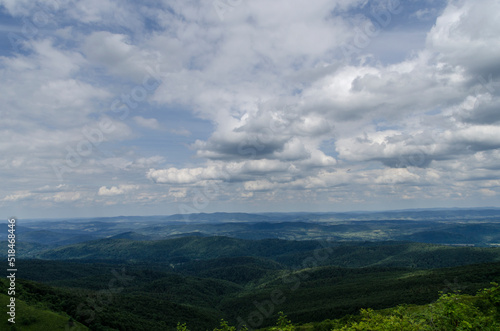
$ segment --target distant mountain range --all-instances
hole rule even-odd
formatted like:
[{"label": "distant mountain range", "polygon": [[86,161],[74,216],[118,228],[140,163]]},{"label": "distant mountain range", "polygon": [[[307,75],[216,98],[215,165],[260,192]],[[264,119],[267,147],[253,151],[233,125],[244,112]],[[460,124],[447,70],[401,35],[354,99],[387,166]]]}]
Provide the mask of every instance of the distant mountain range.
[{"label": "distant mountain range", "polygon": [[[224,236],[243,239],[272,239],[356,241],[385,241],[392,240],[454,245],[494,246],[500,245],[500,209],[491,208],[473,209],[454,209],[430,209],[375,212],[327,213],[204,213],[183,215],[157,216],[126,216],[84,219],[46,220],[19,220],[16,229],[20,242],[44,245],[50,248],[105,238],[118,238],[140,240],[157,240],[187,236]],[[7,224],[3,223],[0,240],[7,240]]]}]

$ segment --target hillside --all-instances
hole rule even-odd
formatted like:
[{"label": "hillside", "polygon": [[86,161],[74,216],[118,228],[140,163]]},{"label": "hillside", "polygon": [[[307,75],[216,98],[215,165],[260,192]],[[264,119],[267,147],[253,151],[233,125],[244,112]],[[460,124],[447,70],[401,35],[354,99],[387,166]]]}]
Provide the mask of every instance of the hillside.
[{"label": "hillside", "polygon": [[183,237],[174,239],[151,241],[123,239],[105,239],[50,249],[40,254],[40,259],[18,260],[19,277],[30,281],[18,280],[29,295],[21,299],[32,305],[41,301],[52,310],[62,311],[93,329],[104,327],[121,330],[125,324],[132,330],[175,329],[177,322],[188,322],[192,330],[210,330],[217,326],[222,318],[234,324],[241,319],[246,319],[257,309],[274,301],[271,312],[262,320],[261,327],[273,325],[279,310],[283,311],[296,323],[315,322],[355,314],[362,308],[384,309],[401,304],[424,304],[437,300],[439,291],[452,291],[459,289],[471,294],[493,281],[500,280],[500,250],[494,248],[456,247],[406,242],[349,242],[293,241],[272,239],[248,240],[224,237]]},{"label": "hillside", "polygon": [[[0,322],[0,330],[7,330],[38,331],[47,330],[73,330],[84,331],[89,329],[63,312],[55,312],[44,306],[41,301],[29,303],[19,298],[25,297],[27,292],[20,290],[24,293],[16,297],[15,305],[16,313],[15,324],[10,323],[6,318],[2,318]],[[10,303],[10,297],[6,295],[7,291],[7,281],[4,279],[0,279],[0,306],[5,307]]]},{"label": "hillside", "polygon": [[[497,331],[500,327],[500,288],[497,283],[492,283],[493,286],[479,290],[474,296],[458,293],[441,293],[439,297],[435,302],[425,305],[399,305],[395,307],[382,310],[374,310],[370,308],[360,310],[360,315],[347,315],[340,319],[328,319],[321,322],[300,324],[294,324],[281,310],[276,317],[276,323],[273,327],[260,328],[259,331],[311,331],[315,330],[348,331],[363,331],[367,330],[376,331],[408,330],[429,331],[481,330],[486,331]],[[241,321],[237,328],[222,320],[219,328],[215,328],[214,331],[234,331],[238,329],[245,330],[253,326],[258,327],[256,321]],[[191,331],[185,323],[177,325],[177,331]]]},{"label": "hillside", "polygon": [[[247,320],[258,307],[267,307],[273,298],[276,302],[268,309],[270,315],[262,320],[261,327],[274,325],[278,311],[283,311],[296,323],[319,322],[358,313],[361,308],[383,309],[402,304],[426,304],[438,299],[439,291],[450,292],[459,290],[472,295],[479,289],[486,287],[491,281],[500,279],[500,263],[482,264],[440,269],[422,270],[403,268],[344,268],[329,266],[292,271],[286,269],[269,271],[265,274],[250,274],[256,277],[248,281],[245,274],[237,283],[216,277],[226,278],[227,274],[219,273],[220,265],[214,264],[214,269],[203,269],[204,273],[213,273],[209,279],[180,273],[148,270],[137,266],[125,266],[124,270],[114,265],[99,264],[99,265],[61,261],[36,261],[21,261],[18,269],[30,271],[23,276],[51,285],[45,285],[38,282],[18,280],[22,290],[18,297],[32,306],[44,306],[53,311],[62,312],[93,329],[106,327],[110,330],[173,330],[178,322],[187,322],[191,330],[211,330],[218,325],[221,317],[235,325],[239,319]],[[241,263],[258,263],[254,260],[242,259]],[[116,286],[107,288],[114,278]]]},{"label": "hillside", "polygon": [[247,240],[224,237],[183,237],[175,239],[152,241],[138,241],[126,239],[106,239],[71,245],[45,251],[37,256],[42,259],[59,260],[81,259],[99,261],[112,261],[134,263],[144,263],[171,264],[175,267],[184,267],[186,263],[193,261],[215,259],[222,257],[239,257],[244,256],[266,258],[289,267],[299,267],[307,257],[318,255],[324,256],[319,260],[315,261],[315,265],[332,265],[348,267],[360,267],[377,266],[429,268],[449,267],[473,263],[491,262],[500,261],[500,250],[496,248],[456,247],[406,242],[337,242],[315,241],[291,241],[274,239],[256,240]]}]

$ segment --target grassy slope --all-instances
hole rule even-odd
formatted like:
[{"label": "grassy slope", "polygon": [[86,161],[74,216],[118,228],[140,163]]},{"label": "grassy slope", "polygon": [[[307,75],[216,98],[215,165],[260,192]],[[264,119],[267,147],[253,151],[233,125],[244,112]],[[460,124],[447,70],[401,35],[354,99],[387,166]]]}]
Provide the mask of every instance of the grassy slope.
[{"label": "grassy slope", "polygon": [[[49,310],[28,304],[20,299],[16,299],[16,320],[15,327],[17,330],[30,331],[41,331],[54,330],[52,331],[62,330],[81,331],[88,330],[88,328],[77,322],[74,323],[72,328],[68,325],[69,317]],[[5,313],[0,322],[0,330],[11,330],[13,324],[8,321]],[[10,297],[4,294],[0,294],[0,305],[6,309],[6,305],[9,304]]]}]

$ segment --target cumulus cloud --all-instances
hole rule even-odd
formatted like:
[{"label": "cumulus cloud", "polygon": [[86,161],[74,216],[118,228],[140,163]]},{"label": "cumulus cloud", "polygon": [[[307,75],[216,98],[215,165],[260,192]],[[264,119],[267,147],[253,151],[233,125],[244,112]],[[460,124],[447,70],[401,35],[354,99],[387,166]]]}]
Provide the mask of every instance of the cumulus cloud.
[{"label": "cumulus cloud", "polygon": [[118,186],[113,186],[108,189],[107,187],[103,186],[99,188],[98,195],[101,196],[109,196],[122,195],[131,191],[136,190],[140,187],[137,185],[120,185],[117,187]]},{"label": "cumulus cloud", "polygon": [[141,50],[130,42],[128,36],[123,34],[116,34],[105,31],[99,31],[87,36],[83,45],[83,49],[88,60],[97,65],[104,67],[110,74],[131,79],[137,82],[141,82],[149,74],[148,70],[151,71],[151,64],[158,59],[159,55],[153,51]]},{"label": "cumulus cloud", "polygon": [[496,37],[500,31],[500,27],[498,23],[500,4],[494,0],[481,0],[477,1],[468,1],[450,2],[444,12],[437,20],[436,24],[428,34],[427,41],[429,48],[439,53],[438,57],[440,61],[464,68],[473,76],[478,75],[486,76],[490,74],[497,76],[500,72],[496,59],[500,49],[500,41]]},{"label": "cumulus cloud", "polygon": [[390,167],[406,167],[410,166],[421,167],[428,167],[432,160],[439,160],[454,159],[463,155],[500,148],[500,135],[498,134],[500,127],[493,125],[473,125],[452,130],[438,131],[438,129],[416,132],[405,132],[390,130],[365,133],[361,136],[351,138],[341,139],[337,142],[337,151],[342,158],[355,161],[379,161]]},{"label": "cumulus cloud", "polygon": [[219,168],[213,167],[208,167],[206,168],[197,168],[183,169],[171,168],[158,170],[152,169],[147,173],[148,178],[152,180],[157,183],[168,184],[190,184],[202,181],[208,179],[217,179],[221,177],[222,173]]},{"label": "cumulus cloud", "polygon": [[[221,192],[213,197],[234,201],[283,202],[281,206],[320,201],[356,205],[383,200],[384,195],[434,202],[438,198],[470,200],[473,205],[492,200],[498,192],[500,129],[499,2],[494,0],[434,2],[413,2],[389,14],[390,20],[382,26],[372,14],[389,10],[386,1],[318,0],[308,1],[244,1],[225,13],[216,12],[211,2],[198,1],[146,3],[86,0],[77,2],[0,0],[3,15],[20,20],[20,27],[11,28],[21,37],[20,50],[0,48],[2,121],[0,125],[1,180],[15,191],[0,190],[4,202],[28,206],[32,201],[81,205],[96,203],[118,203],[115,195],[138,206],[166,206],[165,201],[186,201],[193,195],[190,188],[217,183]],[[22,17],[34,21],[40,11],[48,21],[31,35],[23,34]],[[348,58],[341,49],[364,38],[367,43]],[[63,175],[64,187],[54,172],[54,164]],[[105,121],[114,129],[102,131],[101,122]],[[38,174],[22,179],[17,173]]]}]

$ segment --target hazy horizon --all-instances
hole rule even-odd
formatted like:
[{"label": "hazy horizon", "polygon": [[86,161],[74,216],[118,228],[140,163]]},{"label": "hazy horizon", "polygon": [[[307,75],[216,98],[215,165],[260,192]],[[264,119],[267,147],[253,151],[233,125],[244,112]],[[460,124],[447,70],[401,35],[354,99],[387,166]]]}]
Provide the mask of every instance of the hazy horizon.
[{"label": "hazy horizon", "polygon": [[369,210],[357,210],[335,211],[279,211],[281,212],[267,211],[244,212],[238,211],[214,211],[210,212],[188,213],[184,214],[180,213],[168,214],[122,214],[110,215],[74,217],[68,216],[38,218],[28,217],[24,218],[13,215],[9,216],[21,221],[26,220],[24,221],[71,220],[90,219],[130,217],[136,218],[139,217],[168,217],[180,215],[184,216],[204,214],[210,215],[217,214],[252,214],[256,215],[277,214],[356,214],[399,213],[412,212],[435,211],[448,211],[461,210],[465,211],[476,210],[500,210],[500,207],[490,206],[484,206],[482,207],[445,207],[423,208],[391,209]]}]

